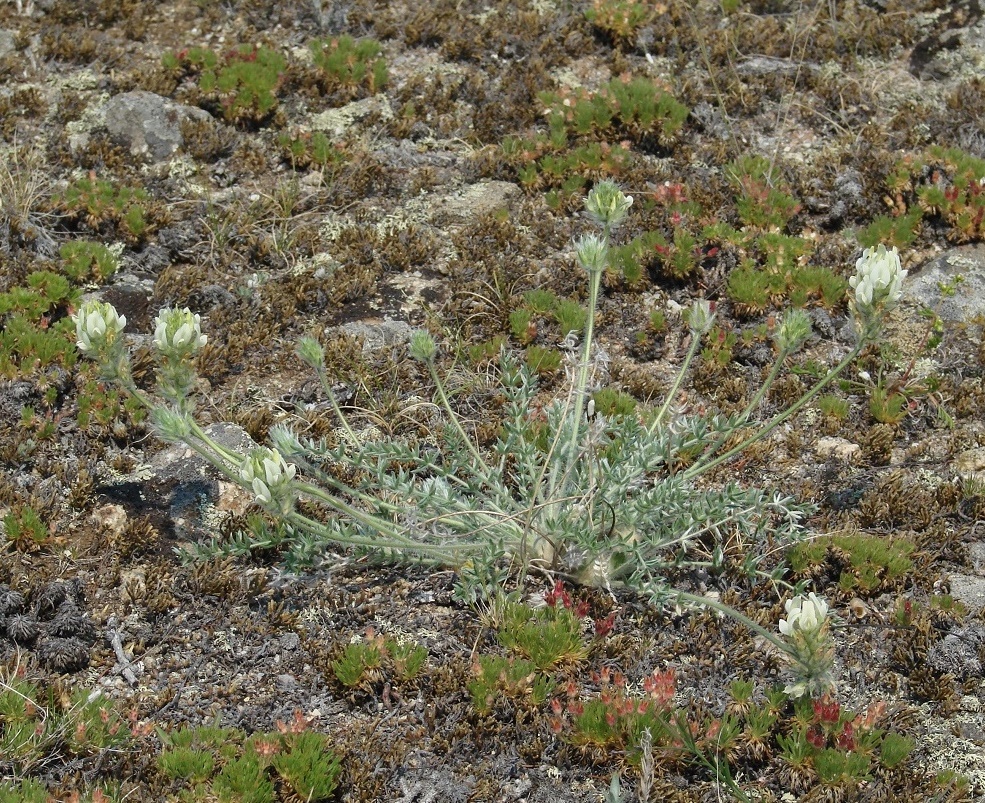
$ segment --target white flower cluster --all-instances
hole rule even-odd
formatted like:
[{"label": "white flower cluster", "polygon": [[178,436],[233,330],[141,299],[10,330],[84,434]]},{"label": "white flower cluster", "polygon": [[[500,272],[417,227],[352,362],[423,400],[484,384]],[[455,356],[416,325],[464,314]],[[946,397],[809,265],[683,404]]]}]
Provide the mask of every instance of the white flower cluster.
[{"label": "white flower cluster", "polygon": [[240,466],[240,476],[243,482],[250,485],[258,503],[265,506],[276,506],[283,512],[289,512],[293,501],[290,485],[296,474],[296,466],[286,463],[280,453],[275,449],[260,447],[252,450]]},{"label": "white flower cluster", "polygon": [[795,682],[787,685],[784,690],[792,699],[808,695],[816,699],[835,689],[835,651],[828,624],[829,605],[812,592],[805,596],[799,595],[785,603],[786,618],[779,621],[779,630],[784,638],[784,645],[792,665]]},{"label": "white flower cluster", "polygon": [[786,602],[785,607],[787,618],[780,620],[779,627],[780,633],[785,636],[792,637],[801,632],[815,633],[819,631],[827,619],[828,607],[827,603],[812,592],[806,597],[798,596]]},{"label": "white flower cluster", "polygon": [[83,303],[73,317],[76,327],[78,349],[85,355],[91,357],[98,357],[118,339],[126,324],[126,318],[118,313],[111,304],[97,301],[88,301]]},{"label": "white flower cluster", "polygon": [[864,315],[879,311],[887,311],[895,307],[902,294],[902,282],[909,272],[902,269],[897,247],[888,250],[881,244],[875,248],[866,248],[856,263],[856,274],[848,280],[855,293],[854,302],[858,311]]},{"label": "white flower cluster", "polygon": [[194,314],[188,309],[163,308],[158,314],[153,341],[158,350],[167,357],[178,360],[193,354],[206,344],[207,338],[201,331],[200,315]]}]

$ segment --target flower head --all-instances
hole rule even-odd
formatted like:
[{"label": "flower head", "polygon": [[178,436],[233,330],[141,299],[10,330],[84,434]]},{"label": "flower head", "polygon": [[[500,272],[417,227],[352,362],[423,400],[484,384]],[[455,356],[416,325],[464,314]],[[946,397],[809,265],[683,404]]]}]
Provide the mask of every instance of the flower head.
[{"label": "flower head", "polygon": [[586,199],[586,208],[591,217],[599,224],[613,230],[624,221],[633,202],[633,197],[623,193],[616,183],[606,180],[598,183],[589,193]]},{"label": "flower head", "polygon": [[830,692],[835,688],[834,661],[834,647],[830,634],[827,603],[811,592],[806,597],[799,595],[785,603],[786,618],[779,621],[779,627],[796,681],[785,686],[785,692],[793,698],[808,695],[815,698]]},{"label": "flower head", "polygon": [[854,292],[853,303],[857,314],[863,318],[871,318],[874,314],[891,310],[897,305],[902,294],[902,282],[909,272],[902,269],[897,247],[888,250],[881,244],[875,248],[866,248],[856,263],[856,274],[848,280]]},{"label": "flower head", "polygon": [[411,336],[409,350],[411,357],[420,362],[429,363],[434,359],[437,352],[437,345],[431,335],[425,330],[415,330]]},{"label": "flower head", "polygon": [[258,503],[266,507],[273,506],[283,513],[289,512],[293,504],[293,495],[290,485],[296,474],[296,467],[292,464],[287,464],[277,450],[264,447],[259,447],[252,450],[240,466],[240,477],[243,482],[251,487]]},{"label": "flower head", "polygon": [[153,341],[158,350],[166,357],[179,360],[192,355],[206,344],[207,338],[201,331],[200,315],[194,314],[188,309],[163,308],[157,316]]},{"label": "flower head", "polygon": [[787,619],[781,619],[779,623],[779,631],[786,636],[793,636],[796,631],[817,632],[825,624],[829,608],[825,601],[817,597],[812,591],[807,597],[799,596],[785,602],[785,610],[787,614]]},{"label": "flower head", "polygon": [[91,300],[83,303],[72,317],[76,325],[77,346],[82,353],[90,357],[106,356],[108,351],[117,343],[126,323],[126,318],[118,313],[110,303]]}]

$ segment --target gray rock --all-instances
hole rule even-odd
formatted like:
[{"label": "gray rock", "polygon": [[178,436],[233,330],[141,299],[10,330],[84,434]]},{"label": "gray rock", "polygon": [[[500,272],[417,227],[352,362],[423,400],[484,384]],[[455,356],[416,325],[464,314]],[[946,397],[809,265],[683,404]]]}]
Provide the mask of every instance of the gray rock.
[{"label": "gray rock", "polygon": [[985,578],[962,574],[952,573],[949,577],[952,598],[963,604],[973,613],[985,608]]},{"label": "gray rock", "polygon": [[966,322],[978,315],[985,314],[985,245],[977,244],[950,249],[926,264],[904,282],[904,297],[936,311],[944,321]]},{"label": "gray rock", "polygon": [[985,641],[985,627],[977,623],[972,623],[966,626],[953,630],[929,650],[926,661],[928,665],[941,673],[949,673],[961,681],[975,677],[980,677],[982,669],[979,653]]},{"label": "gray rock", "polygon": [[8,30],[0,30],[0,58],[12,53],[16,50],[16,41],[14,33]]},{"label": "gray rock", "polygon": [[385,319],[383,320],[366,320],[349,322],[339,327],[341,331],[349,335],[363,340],[363,351],[367,353],[378,351],[383,348],[408,342],[413,332],[412,328],[406,321]]},{"label": "gray rock", "polygon": [[[206,540],[214,534],[223,510],[235,509],[241,500],[248,497],[238,486],[225,479],[216,468],[183,444],[175,444],[152,458],[150,464],[141,467],[137,472],[99,489],[107,499],[124,507],[128,515],[147,516],[157,528],[180,540],[196,542]],[[204,431],[215,442],[240,455],[245,455],[257,445],[241,427],[223,422],[207,426]]]},{"label": "gray rock", "polygon": [[500,209],[509,208],[522,194],[520,187],[514,183],[502,181],[487,181],[466,186],[434,200],[434,218],[439,218],[446,223],[465,222]]},{"label": "gray rock", "polygon": [[380,94],[352,102],[341,107],[324,111],[314,116],[310,123],[312,130],[327,132],[334,137],[341,137],[355,124],[365,119],[371,115],[378,115],[382,121],[389,121],[394,119],[394,113],[385,95]]},{"label": "gray rock", "polygon": [[109,100],[104,107],[105,123],[110,133],[126,142],[133,155],[149,155],[153,161],[165,160],[184,143],[180,130],[183,119],[206,121],[213,119],[205,110],[178,104],[171,100],[147,91],[138,90],[117,95]]}]

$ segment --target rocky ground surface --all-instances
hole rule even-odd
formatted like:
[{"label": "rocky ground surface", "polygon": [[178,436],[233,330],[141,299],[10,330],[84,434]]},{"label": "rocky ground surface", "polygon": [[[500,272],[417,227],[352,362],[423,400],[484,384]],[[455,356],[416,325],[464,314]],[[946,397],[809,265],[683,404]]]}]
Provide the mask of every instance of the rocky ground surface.
[{"label": "rocky ground surface", "polygon": [[[884,700],[882,727],[915,739],[903,768],[874,770],[864,783],[826,783],[789,769],[775,731],[759,751],[743,736],[729,758],[740,787],[755,800],[985,800],[985,546],[984,303],[985,25],[979,0],[633,2],[287,0],[18,0],[0,5],[0,358],[0,509],[6,541],[0,556],[0,690],[23,675],[51,696],[37,710],[64,715],[74,690],[99,691],[131,716],[132,740],[111,750],[72,747],[64,733],[27,758],[13,749],[14,715],[0,709],[0,777],[40,779],[56,799],[95,800],[110,776],[122,779],[119,800],[178,799],[182,786],[158,769],[163,733],[208,722],[266,734],[301,714],[343,760],[335,799],[349,801],[600,801],[619,770],[627,800],[641,798],[640,769],[618,750],[583,749],[555,731],[550,704],[504,694],[488,712],[477,711],[468,691],[476,655],[502,653],[488,618],[455,600],[455,570],[387,565],[334,552],[309,571],[285,571],[275,549],[190,561],[189,549],[232,543],[258,508],[179,447],[166,447],[76,353],[69,313],[81,294],[110,301],[125,315],[139,383],[154,387],[148,337],[160,306],[187,306],[199,314],[210,342],[199,358],[199,417],[226,444],[262,443],[271,424],[299,415],[308,433],[331,436],[337,422],[293,348],[301,335],[321,337],[347,408],[399,438],[421,426],[413,411],[432,389],[405,354],[410,331],[425,325],[464,366],[469,345],[557,348],[563,335],[549,315],[510,326],[535,287],[583,302],[586,290],[570,242],[591,227],[581,211],[585,188],[611,176],[637,199],[620,241],[662,232],[634,257],[639,273],[607,273],[597,324],[613,387],[642,401],[661,399],[688,345],[680,311],[696,296],[717,301],[720,328],[680,393],[681,409],[740,411],[762,380],[772,353],[764,333],[794,295],[796,273],[820,267],[845,280],[867,234],[898,245],[910,276],[882,348],[865,352],[825,409],[812,404],[761,445],[708,479],[759,485],[818,505],[807,526],[815,536],[862,533],[909,546],[901,566],[832,544],[798,574],[836,610],[840,703],[857,712]],[[656,668],[676,669],[677,703],[697,721],[723,716],[734,679],[754,681],[757,695],[785,678],[782,661],[744,628],[705,611],[657,610],[627,589],[571,589],[598,620],[615,613],[613,633],[557,679],[596,694],[603,666],[637,683]],[[776,411],[810,387],[811,365],[827,368],[848,351],[852,338],[844,284],[832,299],[812,288],[801,295],[817,334],[782,375],[765,411]],[[408,680],[383,671],[348,689],[332,669],[349,643],[369,633],[426,647],[424,670]],[[646,121],[618,108],[610,121],[579,125],[565,113],[636,78],[685,107],[679,128]],[[659,761],[650,800],[718,800],[730,794],[702,764],[668,756]],[[724,577],[706,579],[705,589],[774,629],[789,591]],[[380,52],[328,69],[312,58],[311,41],[332,52],[344,34],[380,42]],[[745,267],[779,276],[762,306],[737,297],[732,273]],[[743,184],[735,164],[757,154],[761,171]],[[674,241],[721,221],[734,233]],[[476,399],[461,402],[478,423],[494,415]],[[65,250],[76,241],[106,246],[93,257]],[[791,237],[770,250],[741,234]],[[878,391],[898,397],[895,411],[871,404]],[[543,376],[546,394],[563,386],[563,371]],[[70,277],[63,292],[38,271]],[[675,272],[668,239],[688,266]],[[550,587],[536,577],[531,596]]]}]

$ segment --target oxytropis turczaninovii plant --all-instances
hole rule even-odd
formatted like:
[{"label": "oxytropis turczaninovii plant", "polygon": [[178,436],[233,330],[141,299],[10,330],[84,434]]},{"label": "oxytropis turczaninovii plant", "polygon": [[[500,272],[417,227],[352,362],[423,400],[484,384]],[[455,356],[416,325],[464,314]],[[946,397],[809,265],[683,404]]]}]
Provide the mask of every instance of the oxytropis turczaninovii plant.
[{"label": "oxytropis turczaninovii plant", "polygon": [[809,318],[801,309],[790,310],[773,332],[778,360],[757,394],[737,416],[685,415],[674,409],[674,400],[703,339],[713,326],[716,311],[707,300],[695,301],[686,315],[692,343],[660,409],[626,415],[591,415],[589,395],[604,382],[607,357],[594,338],[595,312],[613,238],[633,203],[613,182],[601,182],[587,195],[586,210],[600,232],[581,236],[574,244],[575,256],[588,276],[588,314],[580,344],[569,335],[568,388],[533,416],[536,377],[511,354],[502,353],[499,377],[507,404],[499,438],[489,450],[480,448],[468,424],[455,411],[438,370],[438,343],[424,330],[413,334],[409,353],[428,370],[445,421],[428,443],[368,439],[355,431],[333,391],[321,344],[312,337],[302,338],[297,354],[314,370],[344,434],[337,444],[301,438],[285,424],[272,428],[269,444],[242,455],[215,441],[194,419],[194,357],[205,341],[198,316],[185,309],[164,309],[157,319],[154,340],[159,367],[156,399],[135,386],[123,334],[125,320],[109,304],[87,300],[75,314],[79,350],[99,363],[103,379],[115,381],[146,405],[157,433],[166,440],[185,443],[233,481],[248,489],[276,524],[289,567],[317,563],[330,544],[343,544],[394,559],[410,558],[459,567],[466,592],[476,593],[509,559],[524,573],[533,569],[552,570],[591,584],[623,583],[658,598],[673,596],[702,604],[713,604],[675,589],[672,581],[693,566],[710,572],[738,562],[751,577],[760,573],[767,548],[797,540],[806,506],[756,487],[696,487],[696,479],[757,441],[804,407],[878,336],[884,316],[898,301],[904,276],[896,250],[868,249],[858,261],[851,307],[858,329],[857,345],[798,402],[755,427],[746,439],[726,449],[737,429],[745,430],[784,363],[810,336]]}]

